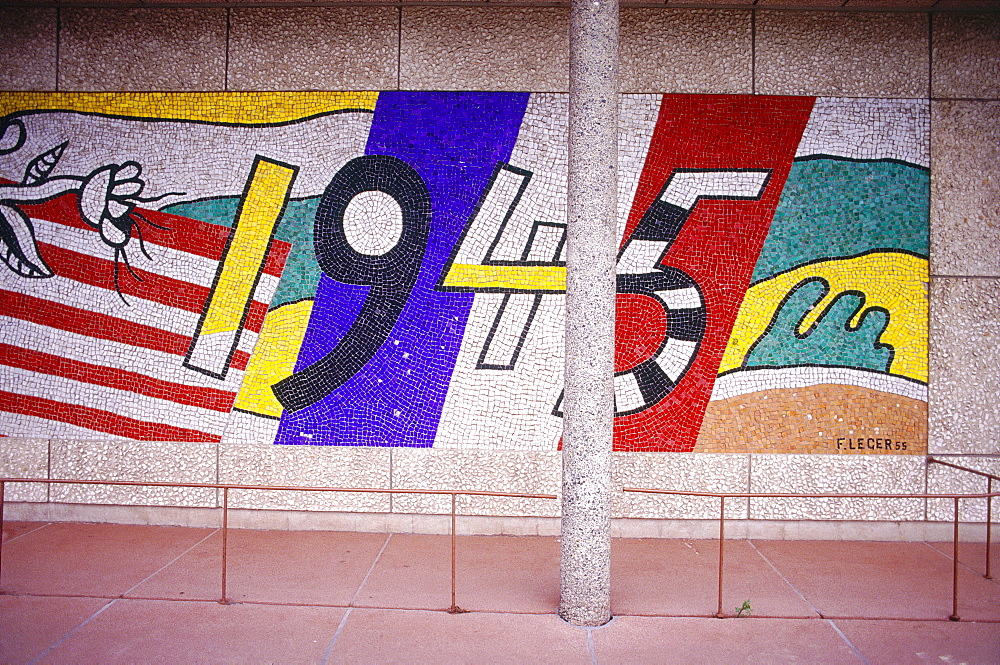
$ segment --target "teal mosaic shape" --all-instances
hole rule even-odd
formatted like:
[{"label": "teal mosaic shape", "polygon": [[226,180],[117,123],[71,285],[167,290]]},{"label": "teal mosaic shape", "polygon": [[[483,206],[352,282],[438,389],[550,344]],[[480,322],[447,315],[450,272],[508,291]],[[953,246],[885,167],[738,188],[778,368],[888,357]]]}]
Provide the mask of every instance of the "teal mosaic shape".
[{"label": "teal mosaic shape", "polygon": [[[271,304],[272,309],[284,304],[314,297],[321,272],[315,257],[313,242],[314,219],[320,196],[289,201],[278,227],[275,238],[292,244],[292,248],[284,269],[279,286]],[[231,227],[235,218],[240,199],[236,197],[221,197],[175,204],[164,208],[162,212],[178,215],[214,224]]]},{"label": "teal mosaic shape", "polygon": [[929,199],[929,170],[917,166],[893,161],[862,162],[833,158],[812,158],[794,163],[783,191],[764,247],[752,278],[755,283],[805,263],[819,259],[852,256],[874,249],[900,249],[928,257]]},{"label": "teal mosaic shape", "polygon": [[796,332],[798,326],[828,292],[828,284],[822,278],[813,278],[802,282],[789,292],[776,313],[766,332],[752,347],[744,363],[745,368],[771,368],[795,366],[824,366],[847,367],[887,372],[893,357],[893,348],[878,341],[889,322],[889,313],[880,308],[869,308],[856,329],[849,328],[849,321],[865,306],[863,296],[855,292],[847,292],[837,297],[814,326],[803,334]]}]

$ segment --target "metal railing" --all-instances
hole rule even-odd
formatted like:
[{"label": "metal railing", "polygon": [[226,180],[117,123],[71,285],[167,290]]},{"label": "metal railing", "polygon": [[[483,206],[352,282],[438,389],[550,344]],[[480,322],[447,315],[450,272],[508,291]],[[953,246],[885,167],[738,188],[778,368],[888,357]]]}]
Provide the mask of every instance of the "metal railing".
[{"label": "metal railing", "polygon": [[[954,464],[929,456],[927,458],[928,464],[936,464],[987,478],[987,494],[993,496],[993,480],[1000,480],[1000,476]],[[986,503],[987,509],[986,513],[985,564],[985,570],[984,577],[987,579],[992,579],[991,573],[992,507],[992,499],[988,498]]]},{"label": "metal railing", "polygon": [[[458,496],[473,496],[538,499],[557,499],[557,495],[484,491],[290,486],[224,484],[220,483],[196,483],[24,478],[0,478],[0,529],[4,523],[5,493],[7,483],[26,483],[181,488],[222,489],[222,507],[221,593],[219,603],[228,605],[227,584],[227,568],[229,497],[230,490],[258,491],[283,491],[433,495],[450,496],[451,587],[451,606],[447,609],[451,614],[464,612],[456,603],[456,502]],[[728,616],[722,611],[725,547],[725,499],[737,498],[850,499],[950,499],[954,502],[952,574],[952,612],[948,619],[959,622],[958,605],[958,571],[959,513],[960,501],[964,499],[987,499],[986,579],[991,579],[989,562],[992,512],[992,498],[1000,497],[1000,492],[992,492],[993,480],[1000,480],[999,476],[929,458],[930,462],[988,478],[988,493],[974,494],[810,493],[745,492],[741,493],[728,493],[625,487],[621,491],[631,493],[719,498],[718,601],[715,616],[721,618]],[[3,557],[3,543],[0,539],[0,583],[2,583]]]},{"label": "metal railing", "polygon": [[[217,483],[196,483],[95,480],[0,478],[0,531],[4,523],[5,487],[7,483],[25,483],[93,485],[186,488],[219,489],[223,490],[222,515],[221,590],[220,604],[228,604],[227,589],[227,567],[229,490],[242,490],[324,492],[390,494],[439,495],[451,497],[450,523],[451,549],[451,606],[447,609],[450,614],[465,612],[456,604],[456,496],[475,496],[538,499],[557,499],[557,495],[466,490],[443,490],[288,486],[223,484]],[[2,584],[3,544],[0,538],[0,584]]]},{"label": "metal railing", "polygon": [[641,488],[622,488],[622,492],[668,495],[712,497],[720,499],[719,526],[718,591],[718,602],[715,616],[722,619],[727,616],[722,610],[725,528],[725,502],[727,498],[794,498],[798,499],[849,498],[873,499],[877,498],[896,499],[954,499],[954,520],[952,570],[952,613],[948,618],[953,621],[959,621],[958,606],[958,565],[959,501],[963,499],[992,498],[1000,495],[1000,493],[974,494],[899,494],[877,493],[864,494],[858,493],[841,494],[827,493],[727,493]]}]

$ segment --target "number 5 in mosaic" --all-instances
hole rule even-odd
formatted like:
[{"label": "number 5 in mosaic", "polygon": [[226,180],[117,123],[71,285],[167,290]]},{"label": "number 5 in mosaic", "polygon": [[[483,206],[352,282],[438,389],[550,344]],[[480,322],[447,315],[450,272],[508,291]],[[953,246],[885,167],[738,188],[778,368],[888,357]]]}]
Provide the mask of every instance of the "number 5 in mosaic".
[{"label": "number 5 in mosaic", "polygon": [[[554,450],[561,444],[568,98],[561,94],[388,92],[368,93],[0,94],[0,281],[0,434],[20,436],[107,437],[315,445]],[[614,447],[619,451],[804,452],[843,454],[919,454],[926,451],[928,158],[927,102],[763,96],[627,95],[622,97],[619,151],[619,233]]]}]

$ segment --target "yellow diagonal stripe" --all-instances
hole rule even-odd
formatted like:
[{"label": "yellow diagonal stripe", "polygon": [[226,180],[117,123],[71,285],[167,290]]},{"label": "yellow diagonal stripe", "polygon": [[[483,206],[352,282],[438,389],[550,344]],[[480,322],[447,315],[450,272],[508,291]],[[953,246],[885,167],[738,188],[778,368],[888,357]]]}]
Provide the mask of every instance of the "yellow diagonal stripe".
[{"label": "yellow diagonal stripe", "polygon": [[442,284],[443,287],[464,288],[471,290],[494,289],[509,289],[530,292],[566,292],[566,268],[559,266],[506,266],[463,264],[452,264]]},{"label": "yellow diagonal stripe", "polygon": [[234,408],[276,418],[282,416],[283,408],[271,391],[271,386],[292,374],[306,331],[313,303],[312,299],[284,305],[268,312],[238,395],[234,404]]},{"label": "yellow diagonal stripe", "polygon": [[201,335],[237,330],[242,321],[245,309],[249,305],[258,274],[263,267],[272,233],[282,213],[296,173],[296,169],[258,157],[233,230],[233,235],[223,262],[221,273],[211,294],[207,313],[200,331]]},{"label": "yellow diagonal stripe", "polygon": [[130,118],[145,118],[247,125],[283,123],[349,109],[373,111],[378,97],[378,92],[242,92],[220,93],[62,93],[0,92],[0,117],[20,111],[54,110],[107,115]]}]

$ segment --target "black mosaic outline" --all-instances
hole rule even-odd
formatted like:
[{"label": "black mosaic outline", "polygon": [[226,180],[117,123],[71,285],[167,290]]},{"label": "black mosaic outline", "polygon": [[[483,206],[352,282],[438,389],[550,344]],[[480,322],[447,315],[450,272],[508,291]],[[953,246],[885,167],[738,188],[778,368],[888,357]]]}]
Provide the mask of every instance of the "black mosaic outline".
[{"label": "black mosaic outline", "polygon": [[510,371],[514,369],[535,317],[543,296],[539,294],[534,296],[531,309],[520,334],[509,364],[505,365],[498,365],[486,363],[484,361],[496,332],[499,326],[508,303],[511,296],[521,294],[506,294],[495,317],[489,333],[484,343],[475,367],[476,370],[499,370]]},{"label": "black mosaic outline", "polygon": [[[657,272],[618,275],[617,292],[649,296],[660,304],[667,318],[666,335],[654,354],[648,359],[629,370],[616,372],[615,376],[634,374],[645,403],[636,409],[615,412],[616,417],[639,413],[657,404],[668,396],[682,380],[697,359],[704,337],[708,315],[703,292],[697,282],[681,269],[662,265]],[[676,382],[670,379],[656,362],[671,339],[696,343],[683,370],[679,374]],[[657,291],[681,290],[695,288],[702,306],[695,308],[672,310],[654,293]],[[676,334],[679,329],[685,332],[683,336]],[[661,288],[668,285],[672,288]]]},{"label": "black mosaic outline", "polygon": [[822,257],[805,262],[778,272],[756,281],[750,283],[749,288],[794,271],[806,266],[819,264],[835,260],[842,261],[852,260],[873,254],[884,253],[893,253],[904,254],[924,260],[929,260],[929,257],[913,251],[899,248],[885,248],[884,247],[870,249],[860,253],[851,255]]},{"label": "black mosaic outline", "polygon": [[[401,159],[388,155],[365,155],[351,160],[336,173],[324,193],[316,212],[314,228],[314,245],[317,263],[326,276],[342,283],[370,286],[364,305],[352,324],[334,348],[322,358],[271,386],[273,394],[288,412],[299,411],[320,401],[355,375],[371,360],[386,341],[404,308],[420,273],[429,238],[432,213],[431,199],[426,185],[417,171]],[[402,213],[402,235],[393,247],[379,255],[362,254],[352,247],[346,237],[342,219],[350,202],[360,193],[378,191],[394,198]]]},{"label": "black mosaic outline", "polygon": [[[659,241],[667,243],[660,255],[654,262],[654,266],[659,266],[664,259],[692,213],[701,200],[751,201],[761,201],[769,186],[774,170],[765,168],[675,168],[667,178],[663,186],[619,251],[616,260],[620,260],[633,240]],[[766,176],[757,196],[719,195],[698,195],[689,209],[661,200],[677,173],[720,173],[764,173]]]},{"label": "black mosaic outline", "polygon": [[[278,227],[287,207],[291,190],[299,171],[300,167],[264,157],[258,154],[254,158],[235,216],[233,225],[228,236],[207,298],[187,352],[181,366],[224,381],[244,331],[244,326],[252,304],[254,296],[273,244]],[[283,202],[271,230],[268,242],[255,276],[248,300],[245,304],[235,336],[221,373],[217,373],[191,364],[190,361],[193,354],[220,279],[241,219],[243,209],[251,188],[258,165],[263,160],[292,170],[292,175]]]},{"label": "black mosaic outline", "polygon": [[[747,368],[747,359],[768,334],[772,331],[782,309],[795,293],[809,284],[818,283],[823,284],[823,290],[796,322],[792,330],[796,339],[807,339],[826,318],[840,299],[846,296],[861,297],[861,302],[846,319],[843,327],[846,332],[855,332],[863,326],[870,312],[880,312],[886,315],[885,325],[875,338],[875,349],[888,349],[890,354],[887,366],[891,366],[895,356],[895,347],[880,340],[891,322],[891,314],[886,308],[877,306],[866,307],[867,297],[863,292],[852,290],[842,292],[835,297],[819,316],[814,324],[805,333],[799,333],[798,329],[803,321],[830,292],[831,288],[829,281],[819,275],[804,279],[792,287],[785,295],[775,309],[771,319],[764,331],[749,347],[739,367],[718,375],[721,376],[734,372],[761,369],[781,369],[799,367],[839,367],[905,378],[925,386],[923,382],[884,370],[875,370],[845,365],[833,365],[814,363],[783,365],[761,365]],[[856,326],[850,327],[850,320],[861,312],[865,312]]]},{"label": "black mosaic outline", "polygon": [[505,287],[479,287],[445,286],[444,282],[458,254],[460,249],[496,180],[500,170],[506,170],[525,178],[508,208],[498,230],[479,265],[551,266],[560,265],[556,263],[505,261],[493,260],[489,258],[499,243],[508,222],[518,205],[534,173],[514,166],[506,162],[498,161],[490,178],[479,198],[440,275],[438,282],[434,287],[437,291],[467,293],[544,294],[560,293],[564,292],[545,289],[520,289]]},{"label": "black mosaic outline", "polygon": [[805,156],[793,158],[793,162],[801,162],[825,160],[853,163],[889,163],[914,168],[925,172],[930,173],[930,167],[900,159],[892,158],[854,158],[823,153],[816,153]]},{"label": "black mosaic outline", "polygon": [[[349,113],[361,113],[374,114],[374,110],[359,108],[347,108],[317,113],[312,115],[279,122],[265,123],[241,123],[187,119],[163,118],[95,112],[88,112],[66,109],[29,109],[13,112],[0,118],[0,122],[30,116],[57,113],[122,120],[131,120],[154,123],[176,123],[243,128],[258,128],[283,127],[309,121],[328,116]],[[221,94],[235,94],[232,92],[224,92]],[[149,94],[140,92],[135,94]]]},{"label": "black mosaic outline", "polygon": [[233,407],[232,410],[265,419],[278,421],[282,420],[280,416],[274,416],[244,409],[236,407]]}]

